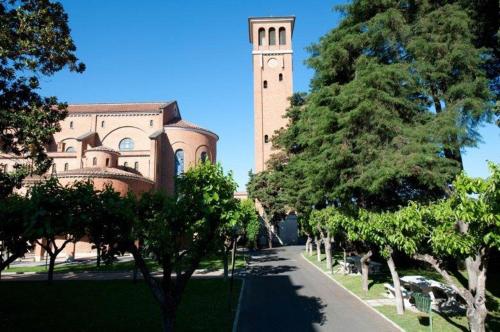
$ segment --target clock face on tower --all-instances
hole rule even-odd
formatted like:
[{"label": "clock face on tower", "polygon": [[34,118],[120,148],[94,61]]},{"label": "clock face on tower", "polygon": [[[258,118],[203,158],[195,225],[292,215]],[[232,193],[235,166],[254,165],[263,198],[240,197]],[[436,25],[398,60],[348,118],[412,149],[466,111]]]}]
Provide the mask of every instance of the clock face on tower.
[{"label": "clock face on tower", "polygon": [[269,68],[274,68],[278,67],[279,63],[277,59],[275,58],[270,58],[267,63]]}]

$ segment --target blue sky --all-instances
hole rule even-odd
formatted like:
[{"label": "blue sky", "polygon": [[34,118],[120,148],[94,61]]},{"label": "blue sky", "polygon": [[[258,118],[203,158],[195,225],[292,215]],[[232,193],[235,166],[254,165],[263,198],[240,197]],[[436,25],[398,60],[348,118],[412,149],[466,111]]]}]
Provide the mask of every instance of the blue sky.
[{"label": "blue sky", "polygon": [[[247,20],[249,16],[272,16],[295,15],[297,19],[293,38],[294,58],[294,91],[307,91],[313,72],[304,65],[304,60],[309,56],[305,48],[338,24],[340,16],[331,9],[338,2],[321,0],[259,0],[245,1],[223,0],[203,1],[199,0],[173,1],[158,0],[138,1],[129,0],[83,1],[66,0],[62,2],[69,16],[69,21],[79,58],[87,65],[87,71],[81,75],[62,72],[42,82],[43,94],[57,95],[61,100],[71,103],[98,102],[129,102],[178,100],[182,117],[219,134],[218,159],[226,170],[231,170],[242,191],[246,185],[248,172],[253,166],[253,119],[251,46],[248,41]],[[475,176],[487,176],[486,159],[500,163],[500,129],[489,125],[481,129],[484,141],[478,148],[468,150],[464,161],[467,172]]]}]

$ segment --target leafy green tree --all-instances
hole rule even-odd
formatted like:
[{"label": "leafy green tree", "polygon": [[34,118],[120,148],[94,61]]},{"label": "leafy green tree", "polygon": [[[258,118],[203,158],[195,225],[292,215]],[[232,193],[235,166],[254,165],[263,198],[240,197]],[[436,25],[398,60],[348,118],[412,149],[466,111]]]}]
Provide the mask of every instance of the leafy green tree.
[{"label": "leafy green tree", "polygon": [[[231,175],[225,175],[220,165],[213,165],[209,163],[202,163],[191,169],[176,179],[176,196],[168,196],[161,192],[144,193],[138,200],[136,210],[137,216],[131,224],[127,222],[120,227],[123,231],[115,232],[115,236],[119,237],[115,243],[111,242],[111,246],[120,245],[134,256],[135,261],[145,280],[160,306],[163,322],[163,331],[174,331],[176,314],[184,290],[189,280],[203,257],[209,252],[220,233],[220,228],[228,219],[233,217],[237,206],[233,194],[236,187]],[[163,269],[163,277],[160,281],[152,277],[151,272],[144,259],[145,255],[152,256]],[[137,238],[141,243],[140,249],[136,244]],[[176,276],[172,277],[174,271]]]},{"label": "leafy green tree", "polygon": [[378,251],[386,261],[392,278],[395,296],[396,308],[398,314],[404,314],[404,305],[399,275],[393,257],[395,250],[402,250],[411,248],[415,249],[415,243],[406,239],[412,237],[415,232],[422,232],[422,229],[416,229],[413,224],[407,224],[402,216],[407,212],[403,209],[396,212],[391,212],[377,213],[361,210],[359,214],[359,220],[356,224],[361,237]]},{"label": "leafy green tree", "polygon": [[283,189],[279,184],[276,173],[271,170],[267,170],[256,174],[250,173],[250,178],[247,185],[247,189],[250,198],[256,201],[256,205],[261,207],[262,212],[261,215],[268,233],[268,245],[270,249],[274,245],[272,244],[274,235],[273,227],[286,217],[286,212],[285,199],[283,195]]},{"label": "leafy green tree", "polygon": [[27,198],[16,195],[10,195],[0,200],[0,272],[4,269],[18,258],[23,257],[28,250],[32,238],[28,235],[26,227],[29,216],[28,211],[29,202]]},{"label": "leafy green tree", "polygon": [[[487,314],[485,290],[488,262],[492,250],[500,248],[500,165],[490,164],[491,176],[486,179],[468,177],[462,173],[453,183],[453,192],[450,198],[427,206],[410,206],[401,217],[401,221],[409,227],[419,230],[411,232],[412,236],[405,236],[402,248],[416,259],[430,264],[465,301],[467,305],[467,316],[471,331],[485,331],[485,321]],[[446,255],[461,259],[469,258],[473,264],[468,264],[468,286],[464,287],[451,278],[450,273],[443,264],[443,259]]]},{"label": "leafy green tree", "polygon": [[2,51],[0,55],[0,152],[13,154],[31,161],[31,165],[23,166],[19,164],[11,174],[0,172],[0,195],[4,197],[11,192],[12,188],[20,185],[23,178],[31,172],[44,173],[51,164],[46,155],[45,148],[50,142],[52,135],[59,130],[58,122],[65,117],[66,104],[58,102],[57,97],[43,97],[38,93],[41,78],[48,77],[65,68],[78,73],[84,72],[85,66],[77,60],[75,53],[76,48],[70,34],[67,15],[60,3],[47,0],[22,0],[18,1],[0,0],[0,40],[2,44]]},{"label": "leafy green tree", "polygon": [[[478,135],[476,130],[481,122],[490,118],[492,105],[491,101],[498,84],[498,73],[491,75],[486,67],[498,66],[497,50],[499,42],[490,29],[498,30],[498,22],[487,28],[490,32],[484,33],[477,31],[475,23],[493,15],[486,12],[478,2],[454,1],[441,2],[437,1],[415,2],[356,0],[339,8],[345,14],[342,22],[316,44],[311,47],[312,55],[309,63],[316,73],[312,83],[314,93],[321,93],[327,87],[342,86],[359,78],[360,59],[368,58],[383,67],[387,66],[402,65],[416,83],[401,81],[412,85],[413,93],[403,98],[393,99],[401,106],[408,103],[429,110],[436,126],[435,133],[443,145],[443,151],[447,158],[454,160],[461,166],[461,154],[460,149],[466,146],[473,146],[477,143]],[[484,28],[488,24],[480,24]],[[371,84],[366,87],[375,87]]]},{"label": "leafy green tree", "polygon": [[117,229],[120,225],[128,220],[133,220],[134,208],[134,204],[130,201],[130,197],[122,198],[119,193],[114,190],[112,186],[107,186],[102,190],[96,192],[90,182],[90,186],[85,186],[82,191],[80,198],[83,213],[79,217],[85,226],[85,234],[89,241],[94,244],[96,251],[96,266],[100,268],[102,259],[105,258],[105,262],[108,263],[114,259],[114,249],[108,247],[109,240],[114,238]]},{"label": "leafy green tree", "polygon": [[53,280],[53,274],[56,258],[65,248],[70,243],[74,243],[84,236],[85,232],[85,225],[90,214],[87,208],[85,200],[92,184],[77,183],[74,188],[61,186],[57,179],[53,178],[36,185],[29,190],[30,202],[30,218],[27,231],[30,237],[36,239],[36,243],[42,247],[47,253],[49,257],[48,282],[51,284]]},{"label": "leafy green tree", "polygon": [[311,228],[317,231],[324,245],[326,258],[326,266],[329,271],[333,273],[332,244],[336,236],[342,232],[344,219],[343,215],[334,207],[327,207],[320,210],[314,210],[311,212],[309,221]]},{"label": "leafy green tree", "polygon": [[[220,239],[223,244],[223,253],[224,277],[228,278],[228,267],[229,265],[228,260],[229,252],[231,252],[231,266],[234,267],[237,248],[237,245],[241,238],[246,237],[248,241],[255,242],[259,229],[259,224],[258,215],[254,203],[250,200],[246,199],[236,202],[236,208],[231,215],[220,227]],[[249,229],[250,233],[246,233]]]},{"label": "leafy green tree", "polygon": [[240,208],[242,212],[243,223],[245,226],[245,235],[248,247],[251,248],[255,248],[257,239],[260,231],[260,223],[258,214],[255,205],[253,201],[249,199],[245,199],[240,202]]}]

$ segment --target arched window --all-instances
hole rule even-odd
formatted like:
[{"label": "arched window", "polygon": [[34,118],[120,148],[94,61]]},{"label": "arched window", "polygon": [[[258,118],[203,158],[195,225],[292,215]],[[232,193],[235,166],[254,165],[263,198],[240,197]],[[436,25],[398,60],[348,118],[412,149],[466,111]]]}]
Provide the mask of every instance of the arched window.
[{"label": "arched window", "polygon": [[69,167],[69,165],[70,164],[66,163],[64,165],[64,171],[68,171]]},{"label": "arched window", "polygon": [[258,45],[261,46],[264,44],[265,34],[265,30],[264,28],[260,28],[258,31]]},{"label": "arched window", "polygon": [[96,166],[97,164],[97,159],[98,158],[94,157],[92,162],[93,166]]},{"label": "arched window", "polygon": [[269,31],[269,45],[275,45],[276,43],[276,32],[275,28],[270,28]]},{"label": "arched window", "polygon": [[207,159],[207,152],[203,151],[204,152],[201,152],[200,158],[201,162],[203,162],[204,163]]},{"label": "arched window", "polygon": [[139,169],[139,162],[136,161],[134,164],[134,169],[137,170]]},{"label": "arched window", "polygon": [[121,140],[119,144],[119,150],[122,151],[129,151],[134,149],[134,141],[130,138],[125,138]]},{"label": "arched window", "polygon": [[70,121],[70,129],[73,129],[73,121]]},{"label": "arched window", "polygon": [[105,126],[105,121],[101,121],[101,128],[104,128]]},{"label": "arched window", "polygon": [[268,135],[265,135],[264,138],[264,142],[267,143],[269,142],[269,139]]},{"label": "arched window", "polygon": [[268,86],[268,83],[266,79],[263,83],[263,87],[265,90]]},{"label": "arched window", "polygon": [[282,28],[279,28],[279,44],[281,45],[285,45],[286,43],[286,31],[284,27],[280,27]]},{"label": "arched window", "polygon": [[124,167],[128,168],[126,167],[128,167],[128,162],[124,162]]},{"label": "arched window", "polygon": [[175,151],[175,175],[178,176],[182,175],[184,172],[184,151],[181,149]]},{"label": "arched window", "polygon": [[110,160],[109,158],[106,158],[105,164],[107,168],[109,166]]},{"label": "arched window", "polygon": [[152,121],[154,120],[150,120],[149,124],[151,128],[152,127],[153,127],[154,122]]},{"label": "arched window", "polygon": [[283,79],[283,75],[281,72],[279,75],[279,81],[282,81]]},{"label": "arched window", "polygon": [[70,146],[66,148],[65,152],[76,152],[75,148],[72,146]]}]

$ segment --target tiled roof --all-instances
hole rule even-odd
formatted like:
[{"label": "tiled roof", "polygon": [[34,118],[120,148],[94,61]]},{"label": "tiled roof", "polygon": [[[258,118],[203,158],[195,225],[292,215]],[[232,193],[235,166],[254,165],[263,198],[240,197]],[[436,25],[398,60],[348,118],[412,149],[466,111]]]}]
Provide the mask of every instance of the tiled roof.
[{"label": "tiled roof", "polygon": [[181,119],[175,119],[174,121],[167,123],[166,127],[170,127],[185,128],[190,129],[201,130],[209,133],[216,136],[218,139],[218,135],[211,131],[203,128],[197,125],[185,120]]},{"label": "tiled roof", "polygon": [[115,178],[125,178],[139,180],[153,183],[152,181],[140,175],[120,169],[116,168],[102,167],[88,167],[84,168],[76,169],[60,172],[57,172],[57,177],[60,178],[76,177]]},{"label": "tiled roof", "polygon": [[104,146],[95,146],[97,147],[92,147],[86,150],[89,151],[103,151],[107,152],[118,153],[119,155],[119,152],[111,148]]},{"label": "tiled roof", "polygon": [[175,102],[173,100],[169,102],[133,103],[106,103],[84,104],[72,104],[68,105],[68,113],[104,113],[127,112],[157,112],[162,109],[171,104]]}]

